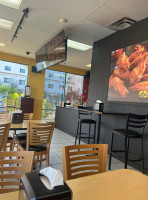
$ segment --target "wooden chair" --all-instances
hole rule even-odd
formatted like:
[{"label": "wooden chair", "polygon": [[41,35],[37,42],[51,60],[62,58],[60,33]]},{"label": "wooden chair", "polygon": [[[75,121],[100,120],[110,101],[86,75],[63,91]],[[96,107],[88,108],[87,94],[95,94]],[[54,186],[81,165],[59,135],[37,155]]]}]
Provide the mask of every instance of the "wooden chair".
[{"label": "wooden chair", "polygon": [[12,111],[16,110],[17,106],[16,108],[16,100],[18,99],[8,99],[7,97],[6,102],[6,111],[9,112],[14,112]]},{"label": "wooden chair", "polygon": [[86,144],[82,145],[77,145],[62,147],[63,157],[63,174],[65,182],[67,180],[85,176],[92,175],[97,173],[101,173],[106,171],[107,157],[108,145],[106,144]]},{"label": "wooden chair", "polygon": [[[11,113],[0,113],[0,121],[4,121],[4,123],[12,121],[11,120]],[[9,131],[8,134],[8,140],[6,144],[7,144],[9,145],[5,145],[10,148],[10,151],[14,150],[13,149],[14,143],[13,138],[9,135]]]},{"label": "wooden chair", "polygon": [[19,151],[21,152],[16,151],[12,152],[13,151],[10,151],[6,152],[0,152],[0,194],[2,193],[11,192],[19,190],[20,179],[24,173],[31,172],[33,163],[34,152],[27,152],[29,151],[23,152]]},{"label": "wooden chair", "polygon": [[8,136],[10,128],[10,125],[12,124],[8,123],[3,123],[5,124],[0,124],[0,151],[5,151],[6,149],[6,145],[8,141]]},{"label": "wooden chair", "polygon": [[[46,167],[50,166],[49,165],[49,155],[50,145],[52,137],[55,124],[55,122],[49,123],[40,123],[32,122],[28,121],[27,134],[27,142],[19,143],[18,146],[18,150],[24,150],[31,151],[35,151],[35,155],[34,153],[35,158],[37,157],[36,161],[34,158],[34,163],[40,163],[40,168],[42,163],[42,162],[46,160]],[[45,155],[45,158],[43,158],[43,155]]]},{"label": "wooden chair", "polygon": [[[26,140],[27,132],[22,132],[16,135],[17,144],[20,142],[25,142]],[[33,113],[23,113],[23,120],[32,120],[33,118]]]}]

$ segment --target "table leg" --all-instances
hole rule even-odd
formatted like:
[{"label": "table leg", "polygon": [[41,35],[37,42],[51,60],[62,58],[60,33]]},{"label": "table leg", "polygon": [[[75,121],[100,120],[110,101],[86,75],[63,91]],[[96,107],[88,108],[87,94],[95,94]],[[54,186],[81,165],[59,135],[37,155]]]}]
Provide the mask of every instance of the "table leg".
[{"label": "table leg", "polygon": [[98,114],[98,127],[96,137],[96,142],[94,143],[99,144],[100,137],[100,133],[101,121],[101,114]]}]

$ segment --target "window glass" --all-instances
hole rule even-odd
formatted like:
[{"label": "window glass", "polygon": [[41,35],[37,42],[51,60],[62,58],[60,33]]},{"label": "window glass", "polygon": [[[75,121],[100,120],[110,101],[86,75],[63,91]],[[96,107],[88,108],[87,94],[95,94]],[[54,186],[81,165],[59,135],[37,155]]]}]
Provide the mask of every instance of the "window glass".
[{"label": "window glass", "polygon": [[83,88],[83,76],[62,72],[46,69],[45,73],[44,92],[43,104],[42,113],[42,118],[47,119],[55,119],[55,112],[56,106],[61,106],[63,101],[73,103],[77,103],[77,102],[79,98],[82,94]]},{"label": "window glass", "polygon": [[5,66],[5,70],[7,71],[11,71],[11,66]]},{"label": "window glass", "polygon": [[44,91],[43,101],[42,114],[42,118],[47,119],[54,119],[55,117],[55,112],[56,106],[61,106],[63,101],[64,101],[64,94],[65,78],[65,74],[66,73],[57,71],[46,69],[45,74]]},{"label": "window glass", "polygon": [[72,103],[77,103],[75,102],[79,101],[79,99],[83,92],[83,81],[84,77],[79,75],[71,74],[67,73],[66,76],[67,77],[66,80],[65,95],[65,101]]},{"label": "window glass", "polygon": [[27,69],[22,69],[21,67],[20,72],[21,73],[25,74],[26,70]]},{"label": "window glass", "polygon": [[[28,65],[24,65],[22,64],[9,62],[1,60],[0,61],[0,101],[4,102],[4,103],[6,102],[6,98],[11,98],[16,99],[18,100],[21,95],[23,98],[25,91],[25,83],[27,86],[28,72]],[[21,69],[25,70],[26,73],[24,74],[21,73]]]},{"label": "window glass", "polygon": [[25,80],[19,80],[19,85],[25,85]]}]

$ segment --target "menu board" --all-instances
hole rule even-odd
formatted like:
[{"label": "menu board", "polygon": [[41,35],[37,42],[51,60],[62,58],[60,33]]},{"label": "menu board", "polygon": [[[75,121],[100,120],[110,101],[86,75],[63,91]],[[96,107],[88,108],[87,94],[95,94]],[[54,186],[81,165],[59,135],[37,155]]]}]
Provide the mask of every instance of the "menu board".
[{"label": "menu board", "polygon": [[140,43],[128,46],[129,47],[122,48],[111,52],[110,74],[109,80],[108,93],[107,101],[112,101],[134,102],[148,103],[148,41],[145,41]]}]

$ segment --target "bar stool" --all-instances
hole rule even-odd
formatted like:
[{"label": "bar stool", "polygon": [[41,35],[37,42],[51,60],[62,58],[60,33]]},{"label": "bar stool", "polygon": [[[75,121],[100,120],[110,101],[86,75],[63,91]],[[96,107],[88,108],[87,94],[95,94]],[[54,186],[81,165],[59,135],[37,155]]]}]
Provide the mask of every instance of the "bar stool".
[{"label": "bar stool", "polygon": [[[80,111],[79,109],[78,114],[78,121],[77,132],[75,140],[75,146],[77,142],[77,139],[79,139],[79,145],[80,143],[81,138],[89,139],[88,140],[88,144],[90,143],[90,139],[93,139],[95,144],[96,130],[96,121],[90,118],[88,119],[82,119],[81,116],[90,116],[91,118],[92,114],[91,112],[84,111]],[[82,124],[88,124],[89,126],[89,132],[87,133],[82,133]],[[91,135],[91,128],[93,124],[94,126],[94,133],[95,134]],[[82,136],[83,135],[85,136]]]},{"label": "bar stool", "polygon": [[[109,164],[108,168],[110,171],[111,167],[111,160],[113,153],[115,156],[117,152],[124,152],[125,155],[124,168],[127,169],[127,165],[128,161],[142,161],[143,169],[143,174],[144,172],[144,160],[143,143],[143,135],[145,127],[146,124],[148,119],[148,115],[138,115],[129,113],[128,116],[126,127],[126,129],[116,129],[112,130],[111,145],[111,149],[109,159]],[[128,159],[129,145],[129,140],[133,138],[140,138],[141,140],[142,153],[142,157],[140,159],[134,160],[130,160]],[[114,136],[115,134],[120,136],[124,136],[125,138],[125,149],[123,150],[113,150],[113,144]]]}]

